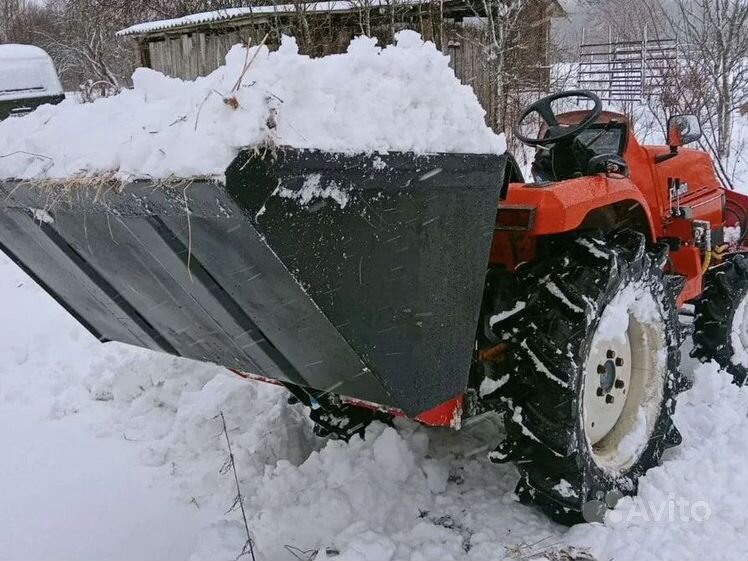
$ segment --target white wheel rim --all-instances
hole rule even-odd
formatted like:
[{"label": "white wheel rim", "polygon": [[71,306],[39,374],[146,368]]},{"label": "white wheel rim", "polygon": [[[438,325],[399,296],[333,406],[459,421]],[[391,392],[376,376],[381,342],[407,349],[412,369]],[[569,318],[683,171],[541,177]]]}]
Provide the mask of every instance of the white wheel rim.
[{"label": "white wheel rim", "polygon": [[585,430],[589,441],[594,446],[604,439],[613,429],[623,413],[629,386],[631,382],[631,344],[627,333],[620,339],[602,342],[592,349],[587,361],[585,376],[584,404],[585,410]]},{"label": "white wheel rim", "polygon": [[[648,444],[661,408],[667,371],[666,339],[662,321],[653,319],[652,309],[659,309],[650,293],[629,287],[604,310],[600,324],[608,323],[605,329],[598,328],[585,363],[582,402],[582,424],[589,451],[596,464],[606,471],[618,473],[634,464]],[[610,336],[610,326],[621,322],[625,317],[629,321],[622,325],[615,336]]]}]

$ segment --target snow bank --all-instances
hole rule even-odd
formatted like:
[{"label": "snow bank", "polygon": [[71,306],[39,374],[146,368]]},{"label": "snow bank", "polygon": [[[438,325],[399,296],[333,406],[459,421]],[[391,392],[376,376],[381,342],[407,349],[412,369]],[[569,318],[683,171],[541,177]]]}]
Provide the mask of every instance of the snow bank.
[{"label": "snow bank", "polygon": [[730,561],[744,555],[745,542],[743,536],[747,516],[746,503],[748,496],[743,483],[748,477],[748,464],[744,455],[748,445],[748,389],[733,386],[730,376],[720,370],[714,362],[695,367],[694,388],[680,396],[674,420],[683,437],[682,445],[673,449],[664,457],[662,465],[651,470],[640,481],[638,496],[624,498],[616,509],[608,513],[605,525],[587,525],[575,527],[566,538],[570,541],[591,549],[598,559],[614,559],[621,561],[648,559],[670,560],[709,559]]},{"label": "snow bank", "polygon": [[460,84],[444,55],[414,32],[404,31],[397,35],[397,45],[379,49],[375,39],[362,37],[353,40],[345,54],[316,58],[299,55],[295,40],[285,37],[279,50],[272,53],[262,46],[234,96],[239,105],[235,109],[223,101],[231,95],[247,61],[257,52],[236,46],[226,56],[226,65],[192,83],[170,78],[149,69],[138,69],[133,76],[134,88],[113,97],[82,105],[46,106],[25,117],[0,122],[0,178],[66,177],[116,171],[120,178],[213,176],[220,177],[240,149],[268,143],[337,152],[412,151],[418,153],[503,153],[506,142],[485,125],[483,112],[471,88]]},{"label": "snow bank", "polygon": [[[84,383],[93,398],[111,405],[114,412],[97,427],[99,435],[125,439],[142,447],[141,461],[161,474],[159,485],[177,485],[182,504],[198,503],[203,511],[224,513],[231,506],[236,492],[231,475],[220,471],[228,454],[217,415],[223,411],[228,425],[258,559],[296,560],[286,546],[296,551],[319,550],[318,559],[386,561],[392,559],[487,559],[511,545],[534,542],[551,534],[555,544],[561,534],[541,515],[514,502],[513,490],[517,477],[513,467],[488,464],[485,455],[499,431],[495,419],[487,418],[485,424],[460,433],[430,429],[405,421],[398,422],[398,430],[377,423],[369,428],[366,439],[354,438],[350,444],[314,437],[304,408],[287,404],[288,393],[274,386],[241,380],[222,369],[116,345],[92,366]],[[235,560],[244,543],[244,529],[237,510],[216,517],[200,536],[191,561]],[[486,444],[481,430],[490,435]]]},{"label": "snow bank", "polygon": [[[102,430],[147,444],[141,460],[162,470],[169,482],[178,481],[185,501],[193,498],[203,507],[219,512],[229,507],[235,493],[231,478],[217,471],[227,455],[216,414],[223,410],[229,425],[251,528],[260,559],[295,559],[293,552],[320,550],[316,559],[346,560],[443,559],[479,560],[497,558],[554,559],[547,549],[590,551],[596,559],[631,560],[645,558],[668,560],[733,559],[745,550],[742,530],[746,517],[748,466],[744,458],[748,443],[748,403],[745,389],[738,388],[713,364],[696,366],[694,388],[681,396],[675,420],[684,437],[683,445],[668,452],[661,466],[653,469],[641,480],[639,497],[625,499],[608,516],[606,524],[579,525],[570,531],[551,523],[535,510],[516,504],[513,489],[518,475],[512,466],[496,466],[485,461],[486,452],[500,439],[501,427],[488,419],[459,433],[430,429],[407,422],[398,422],[398,431],[378,424],[369,428],[366,440],[355,439],[349,444],[315,438],[299,406],[288,406],[286,394],[277,388],[235,379],[215,368],[122,348],[91,369],[91,394],[110,401],[120,412],[115,423],[109,418]],[[244,529],[236,512],[216,518],[201,535],[191,561],[234,559],[243,546]],[[681,521],[678,501],[685,501],[685,517]]]}]

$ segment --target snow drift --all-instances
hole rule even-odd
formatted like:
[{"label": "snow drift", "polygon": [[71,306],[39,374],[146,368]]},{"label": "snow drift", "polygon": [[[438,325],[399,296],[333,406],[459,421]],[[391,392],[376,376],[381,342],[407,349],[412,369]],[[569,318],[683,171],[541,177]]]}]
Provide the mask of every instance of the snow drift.
[{"label": "snow drift", "polygon": [[[320,549],[316,558],[338,561],[456,559],[471,561],[499,558],[554,559],[552,551],[558,548],[592,554],[578,558],[625,561],[646,558],[667,560],[702,559],[734,560],[743,549],[746,491],[741,483],[748,475],[744,454],[748,440],[748,405],[746,389],[737,387],[714,363],[696,366],[690,361],[686,367],[694,370],[695,386],[681,397],[675,419],[685,439],[682,445],[669,451],[662,463],[641,479],[638,497],[626,497],[607,517],[605,524],[585,524],[569,529],[554,525],[535,510],[517,505],[512,491],[517,476],[513,467],[488,464],[485,455],[497,433],[489,418],[461,433],[423,428],[407,421],[398,422],[397,430],[374,424],[364,440],[357,438],[348,444],[314,438],[302,413],[286,403],[286,395],[277,388],[242,381],[201,366],[190,370],[190,377],[157,356],[123,360],[125,356],[112,355],[108,372],[124,370],[138,374],[136,381],[108,374],[101,378],[101,370],[94,364],[89,382],[93,396],[110,400],[123,413],[120,419],[132,439],[149,443],[144,458],[153,465],[178,464],[189,493],[203,505],[214,500],[228,504],[233,493],[230,480],[215,471],[226,454],[215,412],[224,410],[236,448],[251,527],[261,559],[295,559],[285,545],[309,552]],[[235,513],[215,522],[201,536],[191,561],[234,558],[243,545],[243,527]]]},{"label": "snow drift", "polygon": [[[237,45],[227,55],[226,64],[206,77],[189,82],[171,78],[149,69],[139,68],[133,76],[134,88],[111,98],[84,105],[68,103],[58,107],[44,106],[29,116],[0,122],[0,178],[57,178],[113,172],[121,179],[208,176],[221,177],[240,149],[268,144],[346,153],[388,151],[470,153],[504,153],[505,141],[485,125],[485,114],[471,88],[461,84],[448,64],[449,59],[413,31],[399,32],[396,46],[376,47],[376,39],[363,37],[353,40],[345,54],[316,58],[300,55],[295,40],[285,37],[275,53],[262,46],[248,50]],[[243,76],[248,61],[252,64]]]}]

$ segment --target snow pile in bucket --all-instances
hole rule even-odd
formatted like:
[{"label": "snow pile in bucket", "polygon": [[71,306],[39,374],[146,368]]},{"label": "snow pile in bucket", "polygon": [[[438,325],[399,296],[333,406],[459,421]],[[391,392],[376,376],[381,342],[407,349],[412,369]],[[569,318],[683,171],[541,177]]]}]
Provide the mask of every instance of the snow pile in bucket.
[{"label": "snow pile in bucket", "polygon": [[397,34],[397,45],[379,48],[374,38],[354,38],[345,54],[315,58],[299,55],[295,40],[285,37],[279,50],[270,53],[266,47],[247,49],[236,45],[226,56],[226,64],[206,77],[190,82],[174,79],[148,69],[138,69],[133,76],[134,88],[113,97],[82,105],[46,106],[29,115],[0,123],[0,177],[25,179],[41,177],[56,178],[114,172],[122,179],[209,176],[221,177],[240,149],[268,144],[350,153],[385,151],[409,151],[417,153],[504,153],[505,140],[485,125],[484,112],[471,88],[460,84],[444,55],[414,32],[404,31]]}]

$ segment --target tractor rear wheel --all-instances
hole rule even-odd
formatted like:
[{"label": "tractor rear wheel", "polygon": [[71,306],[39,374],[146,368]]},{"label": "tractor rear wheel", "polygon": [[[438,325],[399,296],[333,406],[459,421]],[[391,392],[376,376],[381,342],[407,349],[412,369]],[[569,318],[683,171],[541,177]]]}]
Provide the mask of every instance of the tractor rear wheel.
[{"label": "tractor rear wheel", "polygon": [[[544,257],[518,271],[517,285],[524,287],[523,306],[492,327],[508,341],[513,356],[508,381],[496,390],[505,404],[506,438],[489,457],[497,463],[513,461],[522,476],[516,490],[520,502],[537,505],[558,522],[569,524],[597,520],[622,496],[636,493],[639,477],[658,463],[665,449],[680,443],[680,435],[672,421],[676,394],[687,387],[679,372],[679,347],[675,299],[681,283],[662,275],[668,249],[662,246],[656,254],[646,253],[644,236],[628,231],[606,236],[585,236],[561,241]],[[486,400],[496,403],[498,395],[484,396]]]},{"label": "tractor rear wheel", "polygon": [[748,376],[748,257],[738,253],[707,272],[704,279],[704,290],[702,296],[695,304],[695,312],[692,356],[704,362],[714,360],[732,375],[735,383],[741,386],[745,383]]}]

